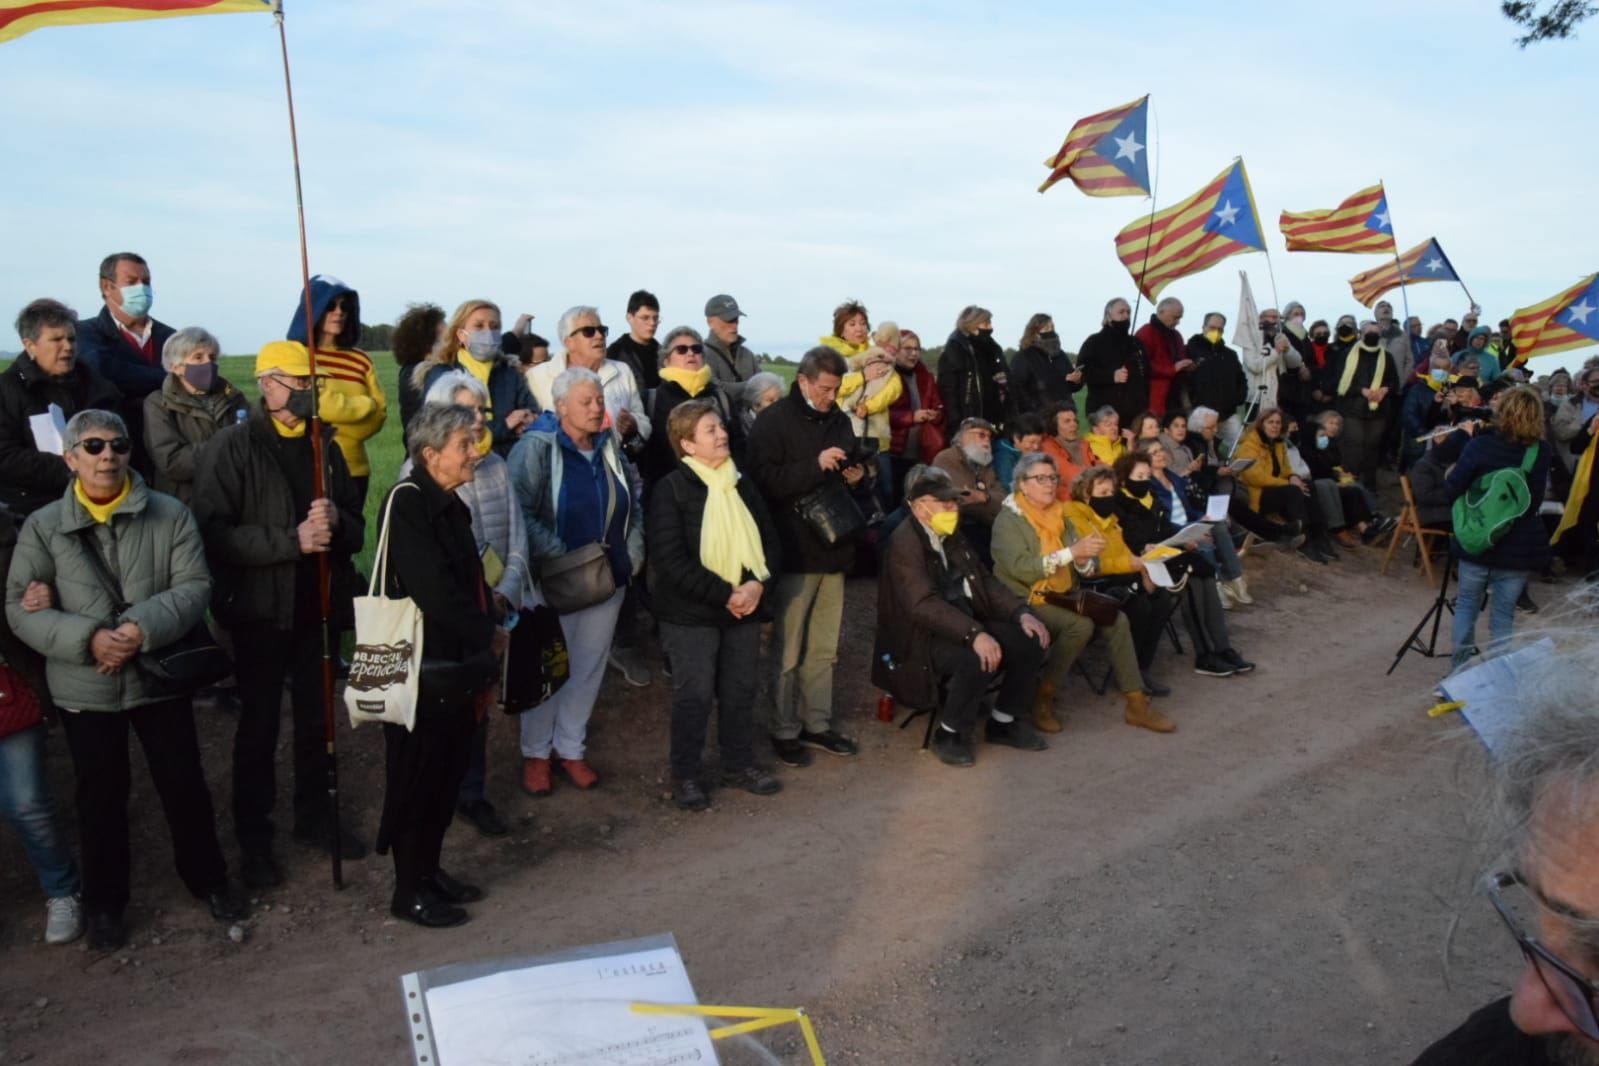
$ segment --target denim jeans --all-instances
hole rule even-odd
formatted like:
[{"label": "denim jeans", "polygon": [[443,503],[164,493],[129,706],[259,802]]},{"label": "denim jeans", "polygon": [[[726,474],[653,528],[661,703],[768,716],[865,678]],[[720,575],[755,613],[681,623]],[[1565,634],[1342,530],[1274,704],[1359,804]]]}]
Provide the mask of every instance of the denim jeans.
[{"label": "denim jeans", "polygon": [[1490,654],[1511,638],[1515,617],[1515,605],[1525,588],[1528,574],[1524,571],[1491,568],[1461,558],[1458,564],[1458,577],[1453,626],[1453,644],[1452,667],[1459,670],[1477,650],[1474,633],[1485,591],[1489,597]]},{"label": "denim jeans", "polygon": [[74,895],[82,891],[78,873],[58,826],[45,772],[44,753],[45,729],[41,724],[0,739],[0,812],[15,828],[47,899]]}]

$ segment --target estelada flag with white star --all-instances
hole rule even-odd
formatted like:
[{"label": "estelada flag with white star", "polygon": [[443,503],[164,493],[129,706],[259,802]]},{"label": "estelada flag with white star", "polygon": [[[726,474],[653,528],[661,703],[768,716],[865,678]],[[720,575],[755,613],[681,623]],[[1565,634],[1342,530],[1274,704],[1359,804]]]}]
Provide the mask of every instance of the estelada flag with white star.
[{"label": "estelada flag with white star", "polygon": [[1332,209],[1301,212],[1281,212],[1278,226],[1287,241],[1287,250],[1350,253],[1395,253],[1397,249],[1384,188],[1381,182],[1354,194]]},{"label": "estelada flag with white star", "polygon": [[1435,238],[1430,238],[1401,255],[1396,259],[1376,268],[1359,273],[1350,279],[1350,286],[1357,301],[1366,307],[1371,307],[1382,294],[1402,283],[1413,284],[1424,282],[1448,281],[1457,282],[1461,280]]},{"label": "estelada flag with white star", "polygon": [[1153,300],[1172,280],[1203,271],[1228,256],[1265,249],[1261,227],[1244,164],[1241,157],[1188,199],[1125,227],[1116,237],[1116,253],[1146,296]]},{"label": "estelada flag with white star", "polygon": [[1510,319],[1512,341],[1516,348],[1518,360],[1565,351],[1599,342],[1599,273],[1592,274],[1552,297],[1534,305],[1515,311]]},{"label": "estelada flag with white star", "polygon": [[1072,126],[1060,150],[1044,162],[1053,171],[1038,190],[1041,194],[1063,178],[1069,178],[1088,196],[1150,195],[1147,138],[1148,95],[1133,102],[1081,119]]},{"label": "estelada flag with white star", "polygon": [[41,27],[53,25],[69,25],[223,13],[270,13],[275,9],[272,0],[0,0],[0,42],[9,41]]}]

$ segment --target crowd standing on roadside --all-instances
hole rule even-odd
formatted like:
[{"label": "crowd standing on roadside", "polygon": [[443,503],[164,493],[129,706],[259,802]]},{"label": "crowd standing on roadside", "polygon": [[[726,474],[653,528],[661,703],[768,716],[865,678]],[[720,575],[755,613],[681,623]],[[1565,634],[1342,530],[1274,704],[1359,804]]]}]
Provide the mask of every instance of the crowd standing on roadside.
[{"label": "crowd standing on roadside", "polygon": [[[1385,302],[1368,318],[1313,319],[1298,302],[1259,314],[1259,350],[1233,350],[1215,311],[1185,340],[1183,303],[1163,298],[1142,325],[1119,296],[1073,354],[1046,311],[1028,318],[1009,357],[984,306],[963,307],[931,367],[918,331],[842,301],[788,383],[757,363],[734,295],[712,295],[699,322],[674,325],[647,289],[626,297],[626,333],[614,337],[598,306],[571,306],[547,341],[485,299],[410,306],[393,332],[406,460],[369,530],[363,513],[374,471],[368,444],[396,411],[361,338],[360,292],[321,274],[301,293],[284,338],[259,349],[254,403],[218,372],[221,341],[199,325],[175,329],[152,318],[152,269],[138,254],[114,253],[100,264],[101,311],[86,321],[52,298],[31,301],[15,319],[24,351],[0,377],[0,536],[8,578],[0,651],[32,714],[0,718],[0,796],[48,899],[45,939],[111,949],[127,938],[129,733],[136,735],[162,802],[181,879],[220,921],[244,917],[246,893],[279,886],[276,754],[286,686],[291,726],[290,835],[359,860],[370,844],[329,807],[322,707],[323,618],[336,635],[353,627],[354,558],[386,528],[381,590],[421,608],[424,658],[416,726],[384,725],[385,787],[375,846],[395,864],[394,915],[423,926],[459,925],[484,892],[442,868],[445,831],[457,812],[488,836],[508,832],[487,794],[487,715],[496,707],[520,716],[517,784],[532,797],[603,783],[586,745],[607,669],[634,687],[669,680],[671,800],[686,811],[710,808],[717,787],[770,796],[818,754],[851,759],[860,751],[834,693],[849,574],[879,574],[872,681],[904,709],[932,715],[929,750],[948,767],[972,766],[986,746],[1041,752],[1072,708],[1065,683],[1096,641],[1129,726],[1167,735],[1182,716],[1161,709],[1179,683],[1159,662],[1181,623],[1195,674],[1242,680],[1256,667],[1233,642],[1227,613],[1255,604],[1244,562],[1251,548],[1275,546],[1325,566],[1386,540],[1396,524],[1379,495],[1379,472],[1398,471],[1430,525],[1490,473],[1521,470],[1533,503],[1491,547],[1460,554],[1453,666],[1478,653],[1475,623],[1486,596],[1492,652],[1507,641],[1531,575],[1599,568],[1599,494],[1592,487],[1599,422],[1599,361],[1532,386],[1503,325],[1398,323]],[[231,652],[235,685],[187,686],[162,672],[163,655],[207,634]],[[72,756],[80,854],[68,849],[42,768],[52,723]],[[196,694],[238,705],[230,768],[202,765],[192,710]],[[537,659],[558,641],[565,651],[565,683],[539,698],[514,690],[505,666]],[[225,860],[211,789],[226,780],[237,867]]]}]

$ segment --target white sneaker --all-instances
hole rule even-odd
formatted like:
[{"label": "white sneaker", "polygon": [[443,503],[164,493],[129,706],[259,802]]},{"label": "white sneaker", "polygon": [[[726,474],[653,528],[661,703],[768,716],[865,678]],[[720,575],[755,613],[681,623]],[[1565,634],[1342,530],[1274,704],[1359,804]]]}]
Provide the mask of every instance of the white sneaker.
[{"label": "white sneaker", "polygon": [[47,922],[45,934],[46,943],[56,945],[69,943],[81,936],[84,930],[84,920],[81,902],[76,896],[50,898],[47,902]]}]

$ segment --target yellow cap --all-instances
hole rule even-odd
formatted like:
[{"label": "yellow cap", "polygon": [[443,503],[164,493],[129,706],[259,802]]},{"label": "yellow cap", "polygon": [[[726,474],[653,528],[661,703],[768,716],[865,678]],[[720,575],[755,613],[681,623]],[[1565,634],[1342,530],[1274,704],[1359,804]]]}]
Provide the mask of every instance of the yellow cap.
[{"label": "yellow cap", "polygon": [[258,377],[269,372],[278,372],[289,376],[302,377],[310,376],[310,362],[308,350],[304,344],[296,341],[281,340],[268,343],[262,347],[257,355],[254,374]]}]

